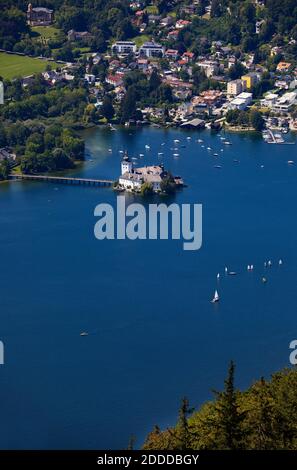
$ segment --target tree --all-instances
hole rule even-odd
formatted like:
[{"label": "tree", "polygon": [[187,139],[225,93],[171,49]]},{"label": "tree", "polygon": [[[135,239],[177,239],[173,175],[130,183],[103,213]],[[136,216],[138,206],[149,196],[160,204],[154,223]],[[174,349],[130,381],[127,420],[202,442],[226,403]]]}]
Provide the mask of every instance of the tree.
[{"label": "tree", "polygon": [[156,90],[161,84],[161,80],[159,75],[156,69],[155,68],[152,72],[152,73],[149,80],[149,86],[151,91]]},{"label": "tree", "polygon": [[68,155],[72,158],[74,159],[81,160],[84,158],[84,141],[80,138],[74,136],[72,132],[68,129],[66,129],[65,131],[64,129],[62,136],[63,148],[67,154]]},{"label": "tree", "polygon": [[222,14],[221,4],[220,0],[212,0],[211,5],[211,13],[210,13],[212,18],[221,16]]},{"label": "tree", "polygon": [[9,161],[6,159],[5,159],[0,162],[0,180],[5,180],[7,179],[10,172],[10,168]]},{"label": "tree", "polygon": [[238,408],[237,397],[236,391],[234,385],[234,376],[235,366],[232,360],[229,367],[227,379],[225,381],[225,388],[223,392],[216,392],[218,399],[216,406],[218,417],[217,425],[220,436],[220,439],[222,448],[232,450],[241,448],[243,445],[243,437],[242,422],[244,417],[244,413],[240,412]]},{"label": "tree", "polygon": [[146,182],[142,184],[141,189],[141,195],[144,196],[152,195],[153,193],[153,187],[151,183],[148,183]]},{"label": "tree", "polygon": [[240,62],[236,62],[232,67],[231,66],[228,72],[228,75],[231,80],[234,80],[239,78],[246,73],[246,69]]},{"label": "tree", "polygon": [[3,124],[1,122],[0,124],[0,147],[5,147],[7,144],[7,137],[5,128]]},{"label": "tree", "polygon": [[72,49],[70,45],[67,44],[64,46],[56,52],[54,54],[54,59],[63,61],[68,62],[73,62],[74,58],[74,55]]},{"label": "tree", "polygon": [[265,123],[264,119],[263,119],[262,115],[259,111],[255,110],[251,110],[250,113],[250,123],[253,128],[257,131],[262,131],[264,127]]},{"label": "tree", "polygon": [[174,194],[176,190],[176,184],[174,179],[172,175],[168,172],[166,176],[162,179],[161,184],[161,191],[167,194]]},{"label": "tree", "polygon": [[182,400],[181,406],[179,412],[179,417],[178,421],[177,426],[178,439],[180,443],[180,445],[179,449],[182,450],[187,450],[191,448],[190,439],[190,435],[188,419],[189,414],[191,414],[193,410],[192,411],[189,407],[189,402],[188,400],[185,396]]},{"label": "tree", "polygon": [[257,389],[259,405],[258,419],[255,426],[258,426],[257,433],[257,441],[256,445],[257,449],[264,450],[268,450],[273,448],[273,439],[274,435],[273,430],[273,420],[272,416],[273,412],[273,407],[270,399],[269,398],[268,389],[265,379],[261,378],[259,386]]},{"label": "tree", "polygon": [[111,98],[109,96],[105,96],[103,100],[102,106],[101,106],[100,110],[102,114],[107,120],[111,120],[114,116],[115,113]]},{"label": "tree", "polygon": [[121,111],[121,122],[124,123],[128,121],[130,120],[128,119],[133,119],[136,111],[136,102],[137,94],[134,86],[130,86],[122,102]]},{"label": "tree", "polygon": [[55,168],[58,170],[63,169],[69,169],[74,167],[74,166],[73,162],[62,148],[55,148],[52,154],[54,161]]}]

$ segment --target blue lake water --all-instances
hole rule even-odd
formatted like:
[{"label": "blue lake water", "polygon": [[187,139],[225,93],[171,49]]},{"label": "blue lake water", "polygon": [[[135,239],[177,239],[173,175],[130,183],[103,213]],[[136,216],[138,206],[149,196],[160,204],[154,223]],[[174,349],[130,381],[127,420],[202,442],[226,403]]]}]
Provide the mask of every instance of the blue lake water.
[{"label": "blue lake water", "polygon": [[[195,407],[212,397],[211,389],[221,389],[229,360],[234,359],[237,365],[237,385],[242,389],[262,375],[266,376],[289,363],[289,342],[297,337],[296,299],[297,259],[296,233],[297,167],[286,163],[295,159],[296,145],[268,145],[256,136],[229,134],[232,146],[223,145],[217,133],[151,129],[132,130],[90,130],[85,133],[87,162],[72,174],[115,179],[120,173],[121,150],[128,150],[130,157],[145,154],[139,164],[163,162],[168,169],[184,178],[188,187],[176,195],[175,203],[203,203],[203,245],[200,251],[183,251],[181,241],[97,241],[93,235],[95,206],[101,202],[116,204],[116,194],[110,189],[19,182],[0,185],[0,244],[1,260],[0,305],[0,338],[5,344],[5,365],[0,367],[0,448],[55,448],[82,449],[126,448],[130,435],[135,434],[138,446],[155,423],[165,427],[174,423],[181,397],[186,395]],[[220,304],[209,303],[217,286],[221,297]],[[224,276],[224,266],[237,272],[238,276]],[[270,258],[274,266],[265,270],[262,263]],[[247,264],[255,264],[251,274],[246,269]],[[215,278],[218,272],[222,275],[218,286]],[[81,331],[88,331],[90,336],[80,337]],[[267,284],[260,282],[263,275],[267,277]],[[277,263],[280,257],[284,262],[280,268]],[[204,139],[203,145],[196,142],[197,138]],[[218,162],[223,168],[213,168]]]}]

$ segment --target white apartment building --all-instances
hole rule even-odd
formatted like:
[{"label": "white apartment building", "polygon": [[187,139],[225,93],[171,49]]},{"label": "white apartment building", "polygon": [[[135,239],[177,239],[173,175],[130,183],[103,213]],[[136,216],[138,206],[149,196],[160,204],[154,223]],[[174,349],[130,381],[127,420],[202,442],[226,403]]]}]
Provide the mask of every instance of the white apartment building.
[{"label": "white apartment building", "polygon": [[163,46],[152,41],[153,42],[146,42],[141,46],[139,50],[139,54],[140,56],[144,56],[148,58],[153,57],[163,57],[165,50]]},{"label": "white apartment building", "polygon": [[113,54],[125,55],[134,54],[136,53],[137,48],[135,42],[131,41],[117,41],[114,45],[113,43],[112,50]]}]

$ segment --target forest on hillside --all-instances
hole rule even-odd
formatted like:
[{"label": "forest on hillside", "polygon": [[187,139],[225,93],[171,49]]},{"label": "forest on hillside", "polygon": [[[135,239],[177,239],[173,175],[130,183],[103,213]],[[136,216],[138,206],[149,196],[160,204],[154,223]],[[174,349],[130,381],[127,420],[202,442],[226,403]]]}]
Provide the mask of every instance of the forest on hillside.
[{"label": "forest on hillside", "polygon": [[161,450],[234,450],[238,449],[247,450],[297,450],[297,421],[296,417],[297,403],[297,369],[286,369],[272,375],[271,380],[260,379],[244,392],[235,389],[234,378],[235,366],[231,361],[223,392],[214,392],[215,399],[204,404],[198,411],[194,411],[185,397],[182,401],[176,426],[162,431],[157,425],[148,436],[144,444],[144,449]]},{"label": "forest on hillside", "polygon": [[[0,0],[0,48],[37,55],[51,56],[58,49],[65,48],[59,56],[71,58],[70,46],[67,42],[67,32],[72,29],[79,31],[89,31],[92,35],[89,45],[92,50],[99,52],[106,51],[111,40],[132,38],[138,35],[139,31],[132,20],[135,12],[131,7],[129,0],[38,0],[32,1],[33,6],[41,6],[53,9],[55,16],[55,27],[59,28],[59,33],[44,44],[35,40],[34,34],[25,21],[28,1],[20,0]],[[205,9],[209,2],[201,0],[197,13],[192,18],[192,24],[182,30],[177,41],[178,48],[189,48],[198,52],[202,50],[206,41],[221,40],[234,46],[239,45],[243,51],[255,51],[272,39],[280,43],[284,41],[287,35],[297,40],[297,6],[295,0],[266,0],[264,8],[257,6],[250,0],[212,0],[210,18],[205,18]],[[170,13],[182,18],[184,14],[182,8],[186,5],[191,5],[190,0],[174,0],[170,1],[157,0],[140,2],[144,9],[153,5],[158,13],[164,16]],[[149,24],[146,33],[158,39],[160,33],[160,29]],[[260,34],[256,34],[255,23],[263,19]],[[143,21],[147,21],[147,15],[144,15]]]}]

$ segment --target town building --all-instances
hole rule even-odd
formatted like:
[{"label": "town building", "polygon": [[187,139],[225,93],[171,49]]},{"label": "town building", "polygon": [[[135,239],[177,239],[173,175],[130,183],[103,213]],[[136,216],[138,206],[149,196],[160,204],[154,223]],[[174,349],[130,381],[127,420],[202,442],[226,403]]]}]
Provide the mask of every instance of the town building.
[{"label": "town building", "polygon": [[151,25],[151,24],[155,25],[159,23],[161,19],[161,16],[159,15],[150,14],[148,17],[149,24]]},{"label": "town building", "polygon": [[198,62],[197,61],[197,66],[204,70],[205,73],[208,78],[212,76],[217,74],[219,71],[219,64],[217,61],[209,60],[205,59]]},{"label": "town building", "polygon": [[42,73],[43,78],[47,81],[49,85],[55,85],[64,78],[62,73],[59,73],[53,70],[49,70]]},{"label": "town building", "polygon": [[168,27],[172,25],[174,21],[174,18],[172,16],[168,16],[166,17],[162,19],[161,18],[160,26],[164,27]]},{"label": "town building", "polygon": [[249,90],[259,81],[258,76],[256,73],[249,73],[247,74],[242,76],[241,79],[243,83],[243,89],[245,90]]},{"label": "town building", "polygon": [[143,58],[139,58],[137,61],[137,63],[138,69],[144,72],[146,72],[148,70],[149,66],[149,61],[147,59]]},{"label": "town building", "polygon": [[150,42],[146,42],[140,47],[139,52],[139,56],[144,56],[148,58],[153,57],[163,57],[164,53],[165,50],[163,46],[159,44],[152,41]]},{"label": "town building", "polygon": [[191,62],[193,61],[195,56],[193,52],[185,51],[187,52],[184,52],[182,56],[182,60],[186,62],[187,63]]},{"label": "town building", "polygon": [[251,104],[252,100],[252,93],[243,92],[236,97],[236,98],[231,101],[229,106],[231,110],[232,109],[244,110]]},{"label": "town building", "polygon": [[179,55],[179,54],[178,50],[172,49],[167,49],[165,53],[165,57],[169,59],[176,60],[177,60],[177,59]]},{"label": "town building", "polygon": [[175,27],[177,29],[182,29],[190,25],[192,21],[184,20],[181,19],[176,22]]},{"label": "town building", "polygon": [[82,32],[71,29],[71,30],[68,31],[67,35],[68,41],[74,42],[75,41],[82,41],[86,42],[90,41],[93,37],[92,34],[87,31],[82,31]]},{"label": "town building", "polygon": [[260,102],[261,106],[271,108],[273,107],[278,99],[278,95],[274,93],[267,93],[264,98],[260,100]]},{"label": "town building", "polygon": [[113,43],[112,50],[113,54],[125,55],[134,54],[136,53],[137,48],[135,42],[131,41],[117,41],[114,45]]},{"label": "town building", "polygon": [[297,91],[292,91],[294,92],[288,92],[279,98],[277,100],[273,106],[272,111],[276,113],[285,114],[289,112],[297,102]]},{"label": "town building", "polygon": [[90,74],[86,73],[84,77],[85,81],[89,83],[90,84],[94,84],[96,80],[96,76],[94,74]]},{"label": "town building", "polygon": [[0,162],[6,160],[7,160],[11,163],[12,163],[16,161],[16,154],[8,147],[3,147],[5,148],[0,148]]},{"label": "town building", "polygon": [[227,83],[227,95],[230,96],[236,96],[240,94],[243,90],[243,85],[241,80],[239,79],[235,80],[233,80]]},{"label": "town building", "polygon": [[285,62],[279,62],[276,68],[277,71],[282,73],[287,72],[289,71],[292,65],[291,63]]},{"label": "town building", "polygon": [[47,26],[52,24],[54,17],[54,13],[52,9],[50,9],[43,7],[35,7],[34,9],[31,3],[28,4],[27,15],[27,23],[31,26]]},{"label": "town building", "polygon": [[117,74],[110,74],[106,77],[105,82],[115,87],[121,86],[123,83],[123,74],[119,73],[115,73]]},{"label": "town building", "polygon": [[194,15],[196,13],[197,7],[196,5],[186,5],[181,8],[181,12],[188,15]]},{"label": "town building", "polygon": [[255,30],[256,34],[260,34],[262,26],[265,22],[264,20],[258,20],[257,22],[256,20]]}]

